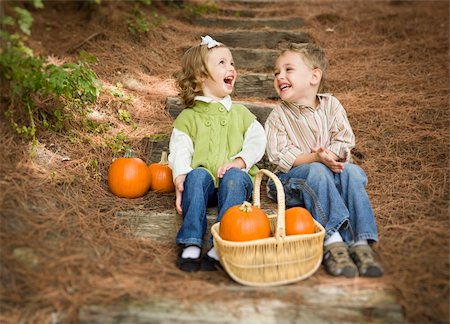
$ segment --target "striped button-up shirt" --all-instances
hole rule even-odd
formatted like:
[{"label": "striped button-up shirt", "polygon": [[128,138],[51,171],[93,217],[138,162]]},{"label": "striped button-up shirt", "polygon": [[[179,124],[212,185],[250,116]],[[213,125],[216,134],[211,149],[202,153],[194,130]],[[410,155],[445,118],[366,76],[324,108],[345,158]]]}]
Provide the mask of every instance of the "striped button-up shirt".
[{"label": "striped button-up shirt", "polygon": [[277,171],[286,172],[290,170],[298,155],[310,153],[313,147],[324,147],[337,155],[341,161],[348,162],[351,156],[350,151],[355,145],[355,139],[354,134],[350,125],[345,111],[338,99],[329,94],[318,94],[319,104],[316,108],[289,103],[284,101],[277,105],[267,118],[265,125],[265,129],[267,140],[267,145],[266,150],[269,161],[277,166]]}]

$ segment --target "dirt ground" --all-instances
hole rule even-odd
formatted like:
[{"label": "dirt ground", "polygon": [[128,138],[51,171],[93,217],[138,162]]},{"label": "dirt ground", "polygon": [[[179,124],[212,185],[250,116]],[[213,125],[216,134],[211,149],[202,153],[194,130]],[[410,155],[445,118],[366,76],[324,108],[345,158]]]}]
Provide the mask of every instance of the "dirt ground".
[{"label": "dirt ground", "polygon": [[[92,66],[105,88],[93,110],[100,121],[112,126],[104,133],[90,133],[75,122],[67,124],[62,133],[54,133],[39,127],[39,146],[30,154],[30,142],[15,134],[2,112],[9,103],[6,84],[2,82],[0,130],[0,210],[1,214],[0,249],[0,322],[46,322],[66,314],[65,321],[74,321],[81,306],[96,303],[107,304],[124,298],[145,299],[156,293],[182,300],[211,297],[221,292],[216,284],[228,278],[185,274],[176,269],[173,262],[177,250],[174,245],[134,238],[127,222],[114,216],[118,210],[148,210],[173,208],[173,195],[160,195],[150,192],[144,197],[132,200],[115,198],[108,190],[106,180],[108,167],[114,157],[108,140],[123,131],[138,155],[147,160],[149,137],[170,133],[171,119],[164,111],[164,98],[177,94],[172,75],[178,68],[183,49],[198,42],[199,35],[214,32],[190,24],[185,10],[155,0],[151,6],[142,6],[142,10],[150,15],[155,11],[164,20],[146,33],[134,37],[127,31],[127,21],[130,17],[131,2],[103,1],[97,6],[78,1],[44,2],[45,9],[32,10],[35,21],[28,44],[36,54],[46,56],[53,63],[75,61],[77,52],[84,50],[96,56],[98,62]],[[357,160],[369,177],[368,190],[377,219],[380,241],[376,248],[386,269],[386,278],[399,292],[408,323],[449,323],[449,220],[448,216],[449,162],[449,5],[447,1],[333,1],[317,0],[263,5],[260,16],[279,9],[279,16],[286,15],[286,10],[305,19],[305,30],[324,48],[330,60],[329,88],[341,101],[346,109],[357,138]],[[137,128],[116,118],[118,109],[128,110]],[[113,97],[107,90],[118,84],[126,98]],[[216,6],[243,8],[243,4],[217,1]],[[200,296],[188,288],[201,288],[204,293]]]}]

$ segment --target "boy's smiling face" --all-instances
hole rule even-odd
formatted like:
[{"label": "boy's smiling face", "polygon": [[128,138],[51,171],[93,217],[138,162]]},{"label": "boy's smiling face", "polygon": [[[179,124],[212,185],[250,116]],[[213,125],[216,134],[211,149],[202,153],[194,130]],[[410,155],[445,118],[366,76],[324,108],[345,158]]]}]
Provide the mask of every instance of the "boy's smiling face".
[{"label": "boy's smiling face", "polygon": [[319,69],[314,69],[306,64],[301,54],[291,51],[287,51],[278,58],[275,65],[275,74],[274,85],[275,89],[282,100],[294,103],[309,105],[311,100],[316,96],[320,82],[321,72]]},{"label": "boy's smiling face", "polygon": [[206,61],[207,68],[211,77],[204,78],[201,83],[203,95],[220,100],[232,93],[237,74],[235,69],[232,55],[229,49],[225,47],[216,47],[211,49]]}]

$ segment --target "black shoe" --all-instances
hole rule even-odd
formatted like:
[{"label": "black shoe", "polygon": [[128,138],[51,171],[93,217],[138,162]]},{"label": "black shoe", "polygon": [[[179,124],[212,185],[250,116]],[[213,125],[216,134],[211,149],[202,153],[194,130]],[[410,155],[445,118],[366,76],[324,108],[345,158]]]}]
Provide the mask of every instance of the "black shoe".
[{"label": "black shoe", "polygon": [[223,269],[223,268],[219,261],[215,259],[210,257],[206,254],[202,257],[200,264],[200,271],[216,271],[219,269]]},{"label": "black shoe", "polygon": [[180,270],[187,272],[195,272],[200,270],[201,258],[201,257],[195,259],[189,258],[183,258],[181,257],[183,250],[181,250],[177,258],[176,265]]}]

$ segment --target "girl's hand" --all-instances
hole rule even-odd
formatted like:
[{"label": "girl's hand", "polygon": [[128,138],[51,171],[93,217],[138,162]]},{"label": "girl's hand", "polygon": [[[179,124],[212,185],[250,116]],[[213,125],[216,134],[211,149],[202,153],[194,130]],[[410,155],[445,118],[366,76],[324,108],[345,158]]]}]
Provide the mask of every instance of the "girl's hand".
[{"label": "girl's hand", "polygon": [[184,182],[186,177],[185,173],[184,175],[181,175],[177,176],[174,182],[176,195],[176,210],[181,216],[182,212],[182,193],[184,190]]},{"label": "girl's hand", "polygon": [[218,168],[217,173],[218,178],[223,178],[224,175],[229,169],[234,168],[242,169],[245,168],[246,165],[243,159],[239,157],[230,162],[224,164]]},{"label": "girl's hand", "polygon": [[328,150],[323,147],[315,147],[311,149],[311,152],[316,153],[318,157],[319,162],[323,163],[324,164],[332,171],[336,173],[340,173],[342,172],[344,168],[344,164],[342,162],[338,162],[337,160],[337,156],[335,154]]}]

